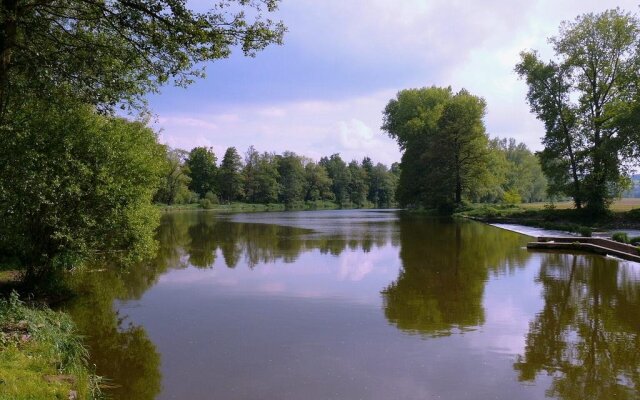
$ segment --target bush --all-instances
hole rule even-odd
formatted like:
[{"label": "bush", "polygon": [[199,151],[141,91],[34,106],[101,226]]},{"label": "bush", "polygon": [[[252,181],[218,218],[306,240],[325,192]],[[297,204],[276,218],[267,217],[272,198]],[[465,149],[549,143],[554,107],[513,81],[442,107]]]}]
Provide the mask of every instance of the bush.
[{"label": "bush", "polygon": [[518,204],[522,202],[522,199],[520,195],[517,191],[513,190],[508,190],[510,191],[505,192],[503,196],[503,200],[506,204],[513,205]]},{"label": "bush", "polygon": [[199,205],[200,203],[201,208],[206,209],[210,209],[214,208],[215,204],[212,203],[210,199],[205,198],[201,200],[200,199]]},{"label": "bush", "polygon": [[583,226],[581,226],[577,228],[577,233],[578,233],[583,237],[591,237],[592,235],[592,229],[589,227]]},{"label": "bush", "polygon": [[209,201],[211,204],[215,205],[219,204],[219,200],[216,194],[210,191],[208,191],[205,195],[204,199]]},{"label": "bush", "polygon": [[613,233],[612,238],[614,241],[622,243],[629,243],[629,239],[627,233],[621,232],[615,232],[617,233]]},{"label": "bush", "polygon": [[11,110],[5,120],[12,122],[0,128],[0,222],[0,254],[14,256],[32,272],[51,272],[57,266],[69,268],[94,251],[134,250],[125,254],[131,258],[141,258],[155,251],[154,231],[159,221],[159,212],[152,204],[152,198],[161,180],[164,166],[164,149],[158,144],[156,134],[140,122],[133,122],[120,118],[99,115],[91,107],[62,98],[50,99],[22,103],[19,110]]},{"label": "bush", "polygon": [[635,236],[637,237],[632,237],[629,239],[629,243],[633,245],[637,245],[640,244],[640,236]]}]

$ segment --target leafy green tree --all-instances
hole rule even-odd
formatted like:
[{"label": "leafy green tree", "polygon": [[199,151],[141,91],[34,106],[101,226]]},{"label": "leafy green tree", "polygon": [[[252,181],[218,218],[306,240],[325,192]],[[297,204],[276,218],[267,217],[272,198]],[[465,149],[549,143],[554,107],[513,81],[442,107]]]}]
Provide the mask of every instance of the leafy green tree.
[{"label": "leafy green tree", "polygon": [[305,184],[305,172],[301,157],[292,152],[286,151],[278,159],[278,168],[280,192],[278,198],[280,202],[288,205],[298,201],[304,200]]},{"label": "leafy green tree", "polygon": [[366,170],[360,166],[356,160],[353,160],[349,163],[348,168],[350,177],[348,186],[349,190],[349,195],[351,202],[354,206],[361,207],[366,205],[367,198],[369,191],[368,176]]},{"label": "leafy green tree", "polygon": [[326,200],[334,200],[335,197],[331,189],[332,185],[332,181],[328,174],[326,169],[322,165],[312,162],[308,162],[305,166],[305,200],[309,201]]},{"label": "leafy green tree", "polygon": [[[19,104],[25,92],[41,94],[51,88],[64,89],[82,101],[108,108],[122,102],[130,104],[141,103],[144,93],[156,91],[160,85],[171,80],[180,85],[187,85],[192,78],[202,75],[201,62],[229,57],[232,48],[237,47],[250,56],[272,43],[280,43],[285,29],[282,23],[262,18],[262,11],[272,12],[276,10],[279,0],[220,0],[207,12],[197,12],[189,8],[187,2],[170,0],[103,1],[83,0],[71,1],[10,0],[0,3],[0,106],[12,100]],[[253,21],[249,21],[246,10],[257,16]]]},{"label": "leafy green tree", "polygon": [[385,165],[379,163],[374,166],[369,174],[369,183],[370,187],[369,192],[369,201],[378,207],[391,207],[395,201],[395,190],[397,183],[397,177],[387,169]]},{"label": "leafy green tree", "polygon": [[435,136],[426,153],[427,159],[431,161],[431,166],[434,179],[431,188],[436,190],[438,194],[443,196],[445,204],[453,197],[453,202],[458,206],[462,201],[463,193],[468,192],[488,177],[488,138],[484,127],[483,118],[486,112],[486,104],[484,100],[467,92],[463,89],[452,97],[445,105],[438,123],[438,129]]},{"label": "leafy green tree", "polygon": [[241,199],[243,195],[243,182],[241,173],[242,171],[242,161],[235,147],[229,147],[225,153],[218,171],[218,187],[221,199],[228,202]]},{"label": "leafy green tree", "polygon": [[244,167],[242,171],[242,175],[244,184],[244,189],[245,197],[248,202],[254,202],[258,191],[257,173],[258,171],[258,163],[260,155],[253,145],[246,150],[244,162]]},{"label": "leafy green tree", "polygon": [[503,153],[506,162],[505,173],[505,178],[502,186],[505,193],[509,192],[517,194],[520,199],[525,202],[536,202],[545,200],[547,181],[542,170],[539,160],[527,147],[524,143],[516,143],[515,139],[511,138],[507,139],[496,139],[491,141],[491,147]]},{"label": "leafy green tree", "polygon": [[189,188],[198,194],[203,199],[207,192],[216,192],[215,184],[217,175],[216,156],[211,148],[201,147],[195,147],[190,152],[186,160],[186,164],[188,168],[190,180]]},{"label": "leafy green tree", "polygon": [[454,95],[451,88],[428,88],[404,90],[398,93],[396,98],[389,102],[384,111],[384,120],[382,129],[397,140],[403,152],[397,197],[402,205],[422,206],[450,210],[453,205],[462,203],[463,195],[472,197],[477,187],[485,185],[490,178],[488,171],[488,138],[482,121],[486,106],[484,100],[469,93],[464,89]]},{"label": "leafy green tree", "polygon": [[428,145],[428,140],[434,133],[444,105],[452,96],[451,89],[432,86],[428,88],[401,90],[387,105],[383,113],[383,122],[382,129],[397,141],[403,153],[399,170],[400,174],[396,196],[401,206],[414,206],[425,205],[429,202],[425,191],[428,187],[424,172],[429,169],[423,157]]},{"label": "leafy green tree", "polygon": [[347,204],[350,200],[349,192],[350,176],[349,170],[346,163],[341,158],[339,154],[334,154],[329,157],[322,157],[319,163],[321,166],[325,168],[332,182],[332,190],[336,202],[341,205]]},{"label": "leafy green tree", "polygon": [[30,271],[38,275],[75,263],[91,252],[109,250],[133,250],[128,256],[133,257],[150,254],[155,248],[153,233],[158,221],[158,211],[150,204],[165,171],[165,151],[157,142],[155,133],[140,122],[131,122],[124,119],[98,115],[92,108],[62,96],[52,103],[45,99],[31,102],[10,113],[11,127],[0,127],[0,141],[3,145],[0,160],[0,257],[14,257]]},{"label": "leafy green tree", "polygon": [[155,201],[170,205],[176,203],[183,203],[185,199],[189,198],[189,191],[188,187],[190,182],[189,172],[185,164],[185,161],[188,153],[184,150],[180,149],[173,149],[167,148],[166,153],[166,168],[163,182],[155,196]]},{"label": "leafy green tree", "polygon": [[625,187],[626,162],[637,160],[637,128],[630,128],[630,122],[637,119],[635,110],[640,109],[637,79],[640,59],[638,18],[615,8],[598,14],[585,14],[570,22],[561,24],[559,36],[551,38],[557,61],[543,62],[536,52],[523,52],[516,68],[517,73],[525,79],[529,88],[527,98],[532,110],[545,125],[544,149],[541,154],[542,166],[550,182],[550,192],[569,195],[573,198],[576,208],[581,209],[585,204],[592,214],[605,212],[613,198],[617,197]]},{"label": "leafy green tree", "polygon": [[271,203],[277,201],[280,188],[278,182],[279,178],[277,160],[274,153],[267,153],[259,154],[252,145],[248,150],[245,159],[245,166],[243,172],[245,183],[246,200],[251,203]]}]

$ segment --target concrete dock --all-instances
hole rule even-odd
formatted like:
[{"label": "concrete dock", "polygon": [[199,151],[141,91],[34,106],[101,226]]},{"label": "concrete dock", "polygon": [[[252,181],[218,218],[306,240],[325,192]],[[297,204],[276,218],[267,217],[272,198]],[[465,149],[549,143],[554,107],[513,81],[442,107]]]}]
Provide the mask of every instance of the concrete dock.
[{"label": "concrete dock", "polygon": [[602,255],[608,255],[635,262],[640,262],[640,252],[636,246],[626,244],[603,238],[573,237],[544,237],[538,237],[536,242],[531,242],[527,244],[527,248],[532,249],[557,250],[580,250]]}]

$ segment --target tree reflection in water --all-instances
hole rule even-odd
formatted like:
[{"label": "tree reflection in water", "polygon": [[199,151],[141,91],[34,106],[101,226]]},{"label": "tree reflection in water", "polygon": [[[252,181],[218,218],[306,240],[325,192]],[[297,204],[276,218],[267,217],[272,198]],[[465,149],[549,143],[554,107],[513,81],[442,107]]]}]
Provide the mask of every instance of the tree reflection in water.
[{"label": "tree reflection in water", "polygon": [[400,224],[400,232],[402,269],[397,280],[389,285],[383,292],[385,314],[388,320],[402,330],[411,333],[429,336],[449,335],[453,332],[473,329],[483,324],[485,319],[484,309],[482,304],[484,288],[490,274],[503,274],[524,266],[529,255],[520,249],[526,241],[523,236],[474,222],[403,217]]},{"label": "tree reflection in water", "polygon": [[538,373],[545,372],[553,377],[553,383],[548,391],[547,396],[565,399],[637,399],[640,388],[640,271],[619,261],[600,257],[577,255],[549,254],[545,256],[536,281],[543,285],[544,308],[530,324],[524,355],[519,356],[514,366],[522,381],[533,381]]}]

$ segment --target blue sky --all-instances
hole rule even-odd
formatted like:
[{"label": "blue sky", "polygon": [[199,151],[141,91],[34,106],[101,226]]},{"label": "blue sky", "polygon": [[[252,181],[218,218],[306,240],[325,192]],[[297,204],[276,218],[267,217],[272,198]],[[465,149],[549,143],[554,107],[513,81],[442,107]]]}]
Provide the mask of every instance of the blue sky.
[{"label": "blue sky", "polygon": [[[525,98],[526,88],[513,71],[519,52],[526,49],[538,49],[546,59],[552,57],[547,38],[556,34],[561,21],[570,20],[585,12],[597,12],[616,7],[636,13],[638,5],[633,1],[563,0],[520,1],[510,0],[282,0],[280,10],[271,18],[282,19],[289,29],[282,46],[273,46],[257,54],[256,58],[246,58],[239,54],[206,65],[207,77],[184,89],[167,87],[149,99],[162,140],[172,146],[187,149],[197,146],[211,146],[220,158],[226,147],[235,146],[242,153],[252,144],[260,151],[292,151],[315,159],[338,152],[348,161],[369,155],[373,160],[389,164],[401,158],[397,145],[380,130],[383,106],[401,89],[434,85],[464,88],[488,100],[488,112],[485,121],[490,136],[513,137],[538,150],[544,127],[529,113]],[[192,4],[199,8],[206,6],[207,0],[192,0]]]}]

